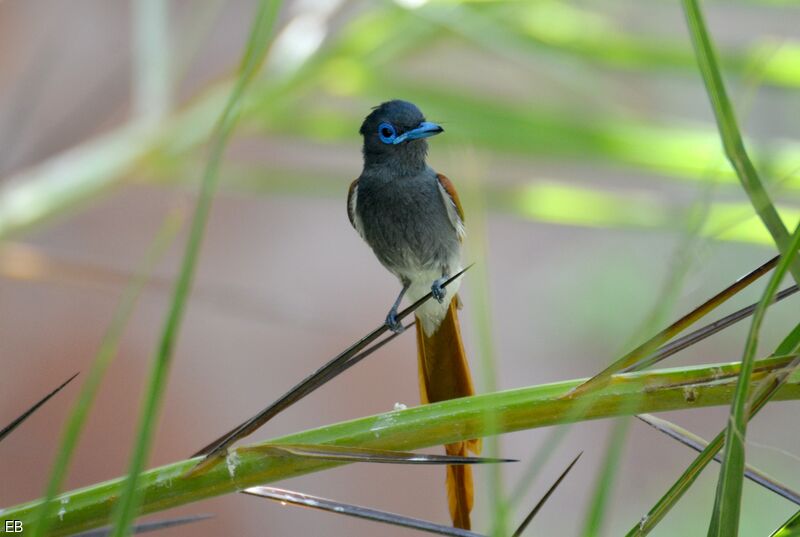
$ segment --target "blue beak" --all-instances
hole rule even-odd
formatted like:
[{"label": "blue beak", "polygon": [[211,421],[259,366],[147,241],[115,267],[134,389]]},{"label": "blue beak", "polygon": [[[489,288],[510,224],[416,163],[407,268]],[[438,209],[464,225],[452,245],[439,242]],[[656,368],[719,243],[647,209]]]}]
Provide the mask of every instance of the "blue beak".
[{"label": "blue beak", "polygon": [[419,126],[398,136],[392,143],[395,145],[408,141],[418,139],[430,137],[445,131],[440,125],[430,122],[422,122]]}]

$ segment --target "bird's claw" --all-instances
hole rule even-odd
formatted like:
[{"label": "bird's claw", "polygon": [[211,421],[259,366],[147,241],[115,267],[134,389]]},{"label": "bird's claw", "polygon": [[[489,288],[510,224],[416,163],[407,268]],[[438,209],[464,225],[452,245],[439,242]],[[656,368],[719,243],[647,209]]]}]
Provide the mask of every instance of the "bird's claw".
[{"label": "bird's claw", "polygon": [[402,324],[399,320],[397,316],[397,310],[393,308],[387,315],[385,322],[386,326],[393,332],[397,334],[402,333],[405,329]]},{"label": "bird's claw", "polygon": [[431,288],[431,292],[433,297],[440,303],[442,303],[447,293],[446,289],[443,285],[443,282],[447,280],[443,279],[441,280],[436,280],[433,284]]}]

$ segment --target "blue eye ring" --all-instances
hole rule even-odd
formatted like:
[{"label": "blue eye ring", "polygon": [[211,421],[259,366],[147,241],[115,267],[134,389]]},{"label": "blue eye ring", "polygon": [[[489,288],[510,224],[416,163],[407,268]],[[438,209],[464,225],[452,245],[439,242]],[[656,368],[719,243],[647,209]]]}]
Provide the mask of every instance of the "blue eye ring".
[{"label": "blue eye ring", "polygon": [[397,134],[396,130],[394,126],[387,122],[382,122],[378,127],[378,134],[381,141],[386,144],[393,144],[395,139],[397,138]]}]

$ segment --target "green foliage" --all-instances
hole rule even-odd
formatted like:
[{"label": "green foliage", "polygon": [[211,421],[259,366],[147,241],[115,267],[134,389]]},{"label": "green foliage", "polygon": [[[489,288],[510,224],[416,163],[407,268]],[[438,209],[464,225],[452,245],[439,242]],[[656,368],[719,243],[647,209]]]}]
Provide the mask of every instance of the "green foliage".
[{"label": "green foliage", "polygon": [[709,530],[709,537],[735,537],[738,532],[740,509],[745,462],[745,440],[747,425],[752,409],[748,402],[750,386],[749,379],[752,373],[759,340],[759,333],[768,307],[777,291],[778,286],[796,257],[800,243],[800,224],[787,244],[788,254],[782,257],[764,292],[753,317],[742,360],[742,365],[725,436],[725,455],[720,472],[714,509]]},{"label": "green foliage", "polygon": [[129,534],[141,497],[138,484],[150,450],[175,345],[187,303],[224,150],[239,117],[240,102],[247,87],[258,71],[268,48],[274,25],[281,2],[277,0],[264,0],[259,3],[259,8],[254,19],[236,82],[214,132],[210,148],[210,154],[192,220],[185,252],[149,378],[128,475],[115,508],[112,536],[123,537]]},{"label": "green foliage", "polygon": [[[721,448],[726,447],[708,536],[733,537],[739,526],[746,424],[771,398],[800,399],[796,354],[800,340],[800,324],[788,335],[768,362],[756,362],[759,335],[770,300],[788,269],[799,282],[798,230],[791,237],[787,229],[800,220],[800,142],[743,136],[732,103],[745,100],[726,90],[722,71],[752,93],[762,84],[777,96],[800,87],[800,42],[759,35],[717,53],[696,0],[683,0],[691,44],[682,36],[660,35],[624,25],[627,7],[545,0],[530,3],[433,1],[408,9],[405,2],[374,3],[344,16],[330,16],[320,48],[308,56],[282,65],[268,54],[281,1],[260,0],[237,72],[200,90],[182,108],[170,110],[172,93],[182,70],[171,44],[164,0],[137,1],[134,115],[128,122],[5,179],[0,195],[0,238],[11,237],[115,190],[134,171],[162,184],[196,187],[200,170],[202,179],[186,248],[148,382],[127,477],[58,495],[84,422],[145,277],[140,275],[130,284],[113,319],[70,419],[43,499],[3,511],[2,518],[21,518],[32,535],[65,534],[115,521],[115,536],[126,535],[138,510],[153,512],[262,483],[333,467],[331,462],[291,456],[272,457],[255,447],[235,450],[224,463],[199,476],[183,475],[195,462],[184,461],[145,472],[150,447],[226,147],[240,118],[248,135],[293,137],[308,145],[358,147],[356,127],[368,106],[394,95],[421,103],[430,117],[458,126],[437,142],[438,158],[458,158],[465,152],[524,171],[525,176],[472,185],[470,252],[485,260],[487,214],[509,215],[532,222],[593,228],[684,233],[697,216],[693,199],[708,192],[711,199],[702,224],[691,230],[699,238],[775,246],[784,256],[758,303],[740,364],[611,376],[645,356],[650,347],[638,348],[605,370],[595,388],[564,398],[579,380],[496,393],[491,304],[486,265],[479,262],[473,274],[476,331],[487,395],[337,424],[281,438],[278,442],[329,443],[390,449],[411,449],[466,438],[643,412],[731,404],[727,430],[716,437],[628,535],[644,535],[656,527]],[[355,170],[305,167],[305,163],[253,165],[235,161],[226,164],[224,188],[260,195],[340,198]],[[609,73],[640,82],[691,84],[696,59],[718,127],[624,101],[663,98],[666,93],[635,92],[609,80]],[[622,458],[628,420],[622,420],[612,431],[604,464],[597,476],[583,534],[600,535]],[[511,495],[505,495],[500,470],[493,468],[489,484],[495,533],[508,533],[508,513],[567,430],[557,428]],[[462,80],[425,63],[429,57],[450,59],[475,56],[505,66],[483,79],[467,72]],[[752,2],[746,9],[796,11],[781,2]],[[773,533],[773,537],[798,535],[797,514]],[[652,345],[663,343],[697,320],[692,316]],[[53,516],[54,499],[66,499],[64,521]],[[617,181],[595,180],[595,169],[626,177]],[[500,453],[500,438],[487,441],[492,455]],[[694,383],[690,401],[682,388],[687,382]],[[580,180],[553,170],[569,168]],[[502,89],[493,76],[510,80]],[[265,76],[257,76],[266,58]],[[678,296],[673,289],[664,304]]]},{"label": "green foliage", "polygon": [[[327,426],[272,440],[266,444],[328,444],[379,449],[410,450],[512,431],[645,412],[656,412],[686,408],[697,408],[730,403],[734,388],[731,378],[739,373],[739,364],[732,363],[618,375],[610,386],[576,398],[562,397],[586,379],[580,379],[476,396],[421,406]],[[336,463],[316,458],[271,456],[256,444],[236,449],[205,472],[188,474],[200,459],[186,460],[144,472],[140,476],[143,513],[155,512],[202,499],[333,467]],[[120,478],[61,495],[57,498],[64,509],[61,517],[51,515],[51,535],[58,536],[103,525],[111,515],[112,506],[128,479]],[[24,527],[34,530],[41,500],[6,509],[0,516],[0,523],[7,519],[23,520]],[[789,358],[772,358],[758,363],[752,382],[761,381],[793,361]],[[776,392],[776,399],[800,399],[800,379],[796,373]],[[694,386],[693,398],[686,398],[686,384]]]},{"label": "green foliage", "polygon": [[56,504],[52,501],[61,488],[67,474],[69,463],[77,445],[79,437],[105,373],[116,355],[120,339],[135,308],[137,300],[140,295],[155,264],[159,260],[176,233],[180,222],[179,215],[175,213],[167,218],[146,255],[144,263],[134,279],[127,286],[98,350],[78,399],[65,426],[60,445],[33,533],[33,537],[47,535],[51,515]]}]

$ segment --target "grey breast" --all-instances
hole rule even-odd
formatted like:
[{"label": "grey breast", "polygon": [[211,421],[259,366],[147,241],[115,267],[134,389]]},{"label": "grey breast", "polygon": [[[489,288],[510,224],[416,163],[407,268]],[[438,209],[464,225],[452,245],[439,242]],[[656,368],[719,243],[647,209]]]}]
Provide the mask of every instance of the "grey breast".
[{"label": "grey breast", "polygon": [[448,261],[457,256],[460,246],[456,231],[449,219],[434,170],[428,168],[419,175],[394,178],[380,175],[362,175],[358,182],[357,212],[362,221],[365,238],[382,264],[395,273],[423,269],[437,270],[447,265]]}]

